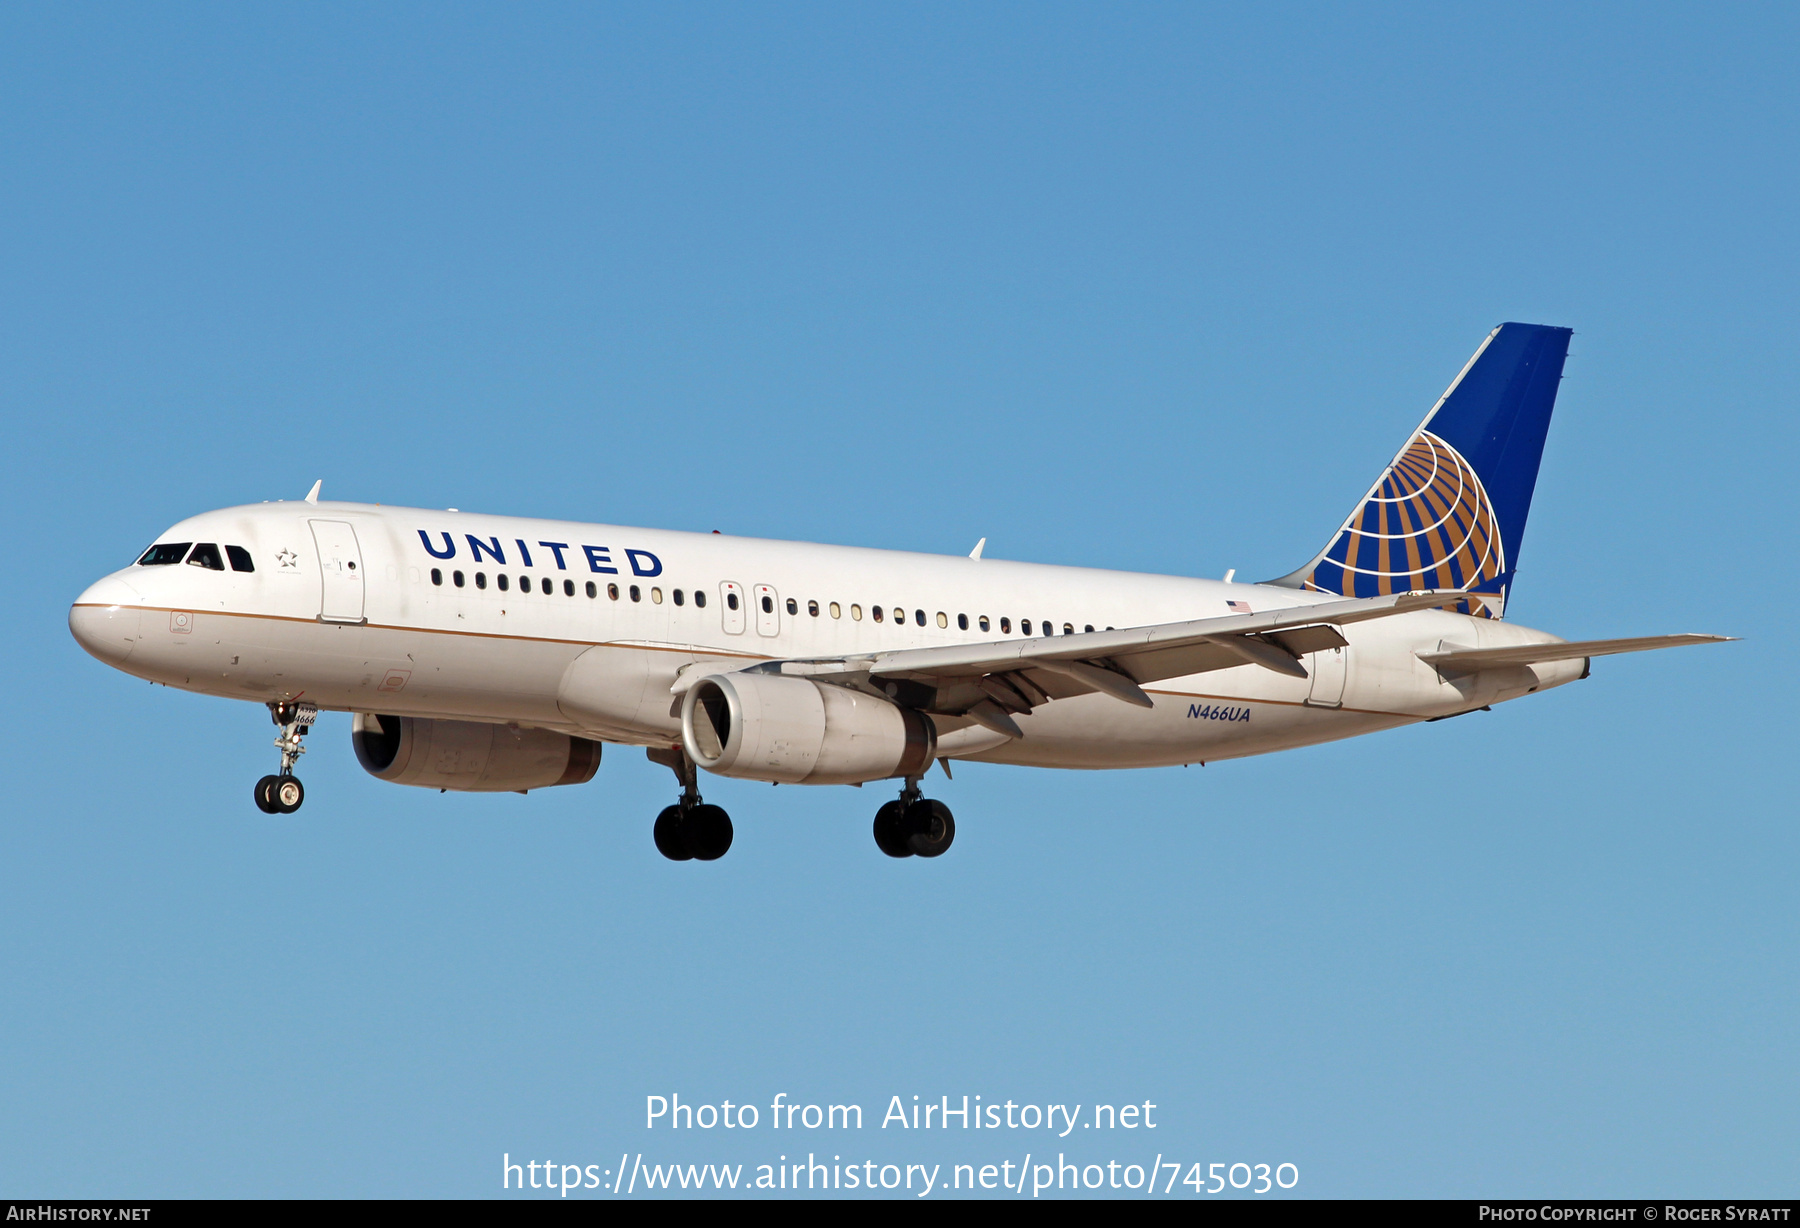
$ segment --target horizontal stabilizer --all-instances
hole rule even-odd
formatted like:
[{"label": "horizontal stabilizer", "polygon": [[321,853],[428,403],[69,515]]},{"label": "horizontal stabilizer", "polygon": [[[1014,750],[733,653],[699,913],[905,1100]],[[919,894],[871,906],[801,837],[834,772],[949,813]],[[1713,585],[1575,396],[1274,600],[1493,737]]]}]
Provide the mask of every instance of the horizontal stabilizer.
[{"label": "horizontal stabilizer", "polygon": [[1573,642],[1558,642],[1484,649],[1463,649],[1419,654],[1420,659],[1444,673],[1466,673],[1486,669],[1618,654],[1697,644],[1728,642],[1736,637],[1693,633],[1685,634]]}]

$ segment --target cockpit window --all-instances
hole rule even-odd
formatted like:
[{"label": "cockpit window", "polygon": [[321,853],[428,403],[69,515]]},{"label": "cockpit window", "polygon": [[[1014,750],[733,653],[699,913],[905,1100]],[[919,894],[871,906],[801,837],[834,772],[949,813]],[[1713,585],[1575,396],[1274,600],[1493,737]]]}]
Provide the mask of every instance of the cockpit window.
[{"label": "cockpit window", "polygon": [[226,570],[218,545],[212,543],[199,543],[185,561],[190,565],[217,571]]},{"label": "cockpit window", "polygon": [[254,572],[255,568],[248,550],[240,546],[232,545],[227,545],[225,549],[233,571],[240,572]]},{"label": "cockpit window", "polygon": [[186,555],[192,543],[183,542],[179,543],[160,543],[151,547],[138,561],[138,565],[145,566],[170,565],[180,563]]}]

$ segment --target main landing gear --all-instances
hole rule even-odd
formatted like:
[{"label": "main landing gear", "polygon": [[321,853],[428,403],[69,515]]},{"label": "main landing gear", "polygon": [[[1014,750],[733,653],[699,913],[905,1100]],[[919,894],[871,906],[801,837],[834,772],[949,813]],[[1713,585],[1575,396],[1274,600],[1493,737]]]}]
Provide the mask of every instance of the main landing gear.
[{"label": "main landing gear", "polygon": [[910,856],[938,857],[949,849],[955,837],[955,825],[952,813],[943,802],[922,797],[917,777],[908,777],[898,800],[886,803],[878,810],[873,827],[874,839],[881,851],[891,857],[902,858]]},{"label": "main landing gear", "polygon": [[263,776],[254,787],[254,799],[259,809],[268,814],[284,814],[296,812],[304,801],[303,785],[293,774],[294,765],[305,750],[301,740],[315,721],[319,711],[315,704],[302,702],[270,702],[268,706],[273,722],[282,729],[274,744],[281,752],[280,774]]},{"label": "main landing gear", "polygon": [[668,767],[674,772],[683,789],[680,801],[660,811],[653,828],[653,838],[657,848],[666,858],[675,861],[695,860],[710,861],[722,857],[731,847],[734,833],[730,818],[724,808],[704,803],[698,790],[696,765],[678,748],[647,748],[647,755],[653,761]]}]

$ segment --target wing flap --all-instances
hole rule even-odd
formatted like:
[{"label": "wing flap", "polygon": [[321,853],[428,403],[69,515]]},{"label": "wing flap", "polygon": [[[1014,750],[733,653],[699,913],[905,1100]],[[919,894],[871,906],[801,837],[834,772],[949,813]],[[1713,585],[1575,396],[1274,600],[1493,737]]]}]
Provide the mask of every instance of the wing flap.
[{"label": "wing flap", "polygon": [[1204,641],[1196,644],[1144,651],[1112,658],[1116,666],[1141,685],[1175,677],[1180,677],[1240,666],[1246,664],[1242,656],[1210,641]]}]

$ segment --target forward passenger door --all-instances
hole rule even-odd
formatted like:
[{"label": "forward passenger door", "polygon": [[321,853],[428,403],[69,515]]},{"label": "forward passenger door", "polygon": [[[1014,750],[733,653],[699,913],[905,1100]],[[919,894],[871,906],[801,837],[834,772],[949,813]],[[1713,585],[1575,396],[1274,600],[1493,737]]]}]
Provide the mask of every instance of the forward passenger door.
[{"label": "forward passenger door", "polygon": [[359,545],[353,527],[347,522],[311,519],[310,525],[318,553],[322,582],[320,620],[331,622],[360,623],[364,621],[365,584]]}]

